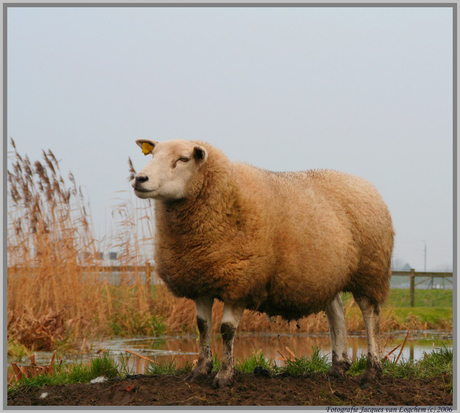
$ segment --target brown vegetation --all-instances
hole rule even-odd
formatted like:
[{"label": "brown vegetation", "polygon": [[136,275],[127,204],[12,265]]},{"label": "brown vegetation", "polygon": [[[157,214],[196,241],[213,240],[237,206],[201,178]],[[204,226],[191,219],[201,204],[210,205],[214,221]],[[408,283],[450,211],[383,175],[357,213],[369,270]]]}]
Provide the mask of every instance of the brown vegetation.
[{"label": "brown vegetation", "polygon": [[[97,272],[85,270],[97,265],[96,256],[99,246],[91,233],[89,207],[71,172],[69,176],[70,186],[65,181],[59,168],[59,163],[51,151],[43,152],[43,161],[31,162],[27,156],[22,157],[17,150],[15,143],[11,140],[13,150],[10,154],[8,169],[8,263],[7,286],[8,338],[19,342],[30,348],[53,349],[56,341],[110,334],[110,323],[121,314],[126,314],[124,327],[129,333],[131,315],[149,313],[149,289],[140,279],[138,271],[134,271],[130,280],[122,280],[127,284],[124,288],[115,290],[107,278]],[[131,205],[125,203],[117,208],[122,230],[118,233],[123,244],[115,246],[121,251],[120,262],[136,264],[139,237],[130,225],[130,219],[140,219],[130,212]]]},{"label": "brown vegetation", "polygon": [[41,375],[53,375],[53,366],[56,359],[56,351],[54,351],[49,365],[37,365],[35,362],[35,356],[34,354],[30,356],[30,364],[28,365],[19,366],[14,362],[11,363],[14,373],[8,382],[8,386],[12,386],[15,382],[19,382],[23,376],[28,378],[35,377]]},{"label": "brown vegetation", "polygon": [[49,350],[55,347],[56,341],[63,340],[66,333],[66,328],[63,317],[63,309],[58,314],[51,311],[47,314],[37,318],[31,314],[24,313],[19,316],[15,317],[13,312],[9,316],[9,332],[16,340],[27,348],[33,348],[37,350]]}]

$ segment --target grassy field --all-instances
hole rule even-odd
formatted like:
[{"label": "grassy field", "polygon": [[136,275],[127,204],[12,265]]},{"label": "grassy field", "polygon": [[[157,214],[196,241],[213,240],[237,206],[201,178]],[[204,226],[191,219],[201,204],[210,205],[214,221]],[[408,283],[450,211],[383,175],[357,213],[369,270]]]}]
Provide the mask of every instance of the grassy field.
[{"label": "grassy field", "polygon": [[[388,322],[387,329],[396,329],[400,330],[411,329],[416,329],[421,330],[428,329],[451,330],[453,325],[453,290],[429,289],[416,289],[414,307],[410,307],[410,291],[407,289],[391,289],[388,299],[382,309],[382,319],[387,319]],[[347,319],[360,318],[360,311],[354,303],[351,294],[344,294],[343,299],[346,307],[348,307],[347,315]]]},{"label": "grassy field", "polygon": [[[431,308],[435,307],[440,308],[451,308],[453,303],[453,289],[415,289],[415,297],[414,308]],[[392,289],[389,296],[386,306],[401,308],[410,307],[410,291],[407,289]]]},{"label": "grassy field", "polygon": [[425,329],[452,329],[453,324],[453,290],[447,289],[443,290],[439,289],[416,289],[415,293],[414,308],[410,307],[410,292],[406,289],[392,289],[385,307],[393,309],[393,315],[395,322],[400,325],[404,324],[405,320],[411,320]]}]

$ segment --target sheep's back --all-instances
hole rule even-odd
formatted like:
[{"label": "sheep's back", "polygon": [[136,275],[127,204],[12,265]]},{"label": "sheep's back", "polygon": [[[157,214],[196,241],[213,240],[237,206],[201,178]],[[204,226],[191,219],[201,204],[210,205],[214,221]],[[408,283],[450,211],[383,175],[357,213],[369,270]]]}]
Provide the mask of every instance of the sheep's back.
[{"label": "sheep's back", "polygon": [[361,287],[364,282],[374,282],[383,279],[381,288],[388,278],[388,267],[393,244],[393,230],[388,209],[373,185],[359,177],[329,170],[280,173],[258,170],[253,172],[262,182],[263,194],[252,191],[248,196],[256,197],[264,206],[263,210],[272,232],[272,255],[276,257],[270,280],[268,296],[264,311],[284,315],[288,318],[295,318],[296,312],[308,313],[320,311],[330,302],[338,291],[346,290],[353,291]]}]

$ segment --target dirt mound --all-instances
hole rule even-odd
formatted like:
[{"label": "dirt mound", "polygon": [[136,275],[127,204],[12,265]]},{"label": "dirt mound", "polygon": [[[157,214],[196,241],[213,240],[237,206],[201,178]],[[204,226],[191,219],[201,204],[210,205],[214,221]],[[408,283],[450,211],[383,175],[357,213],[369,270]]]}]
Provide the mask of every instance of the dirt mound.
[{"label": "dirt mound", "polygon": [[8,406],[52,406],[134,406],[190,406],[195,405],[218,406],[308,406],[361,405],[385,406],[392,405],[452,405],[453,397],[446,384],[446,378],[440,377],[428,379],[404,379],[384,376],[378,384],[360,386],[359,377],[349,377],[345,379],[333,379],[324,374],[314,374],[306,376],[279,375],[270,377],[244,373],[239,373],[233,388],[219,389],[211,387],[212,378],[196,383],[186,383],[183,376],[151,375],[147,376],[129,376],[125,379],[112,379],[103,383],[63,385],[49,387],[41,389],[33,388],[23,388],[8,396]]}]

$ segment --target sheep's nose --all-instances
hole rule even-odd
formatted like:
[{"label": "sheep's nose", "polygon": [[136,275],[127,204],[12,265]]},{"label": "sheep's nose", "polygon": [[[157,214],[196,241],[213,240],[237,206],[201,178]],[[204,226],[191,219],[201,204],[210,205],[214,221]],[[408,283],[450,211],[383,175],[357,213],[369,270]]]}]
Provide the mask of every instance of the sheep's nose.
[{"label": "sheep's nose", "polygon": [[145,182],[148,181],[148,177],[146,176],[136,176],[135,180],[136,182],[136,184],[140,184]]}]

